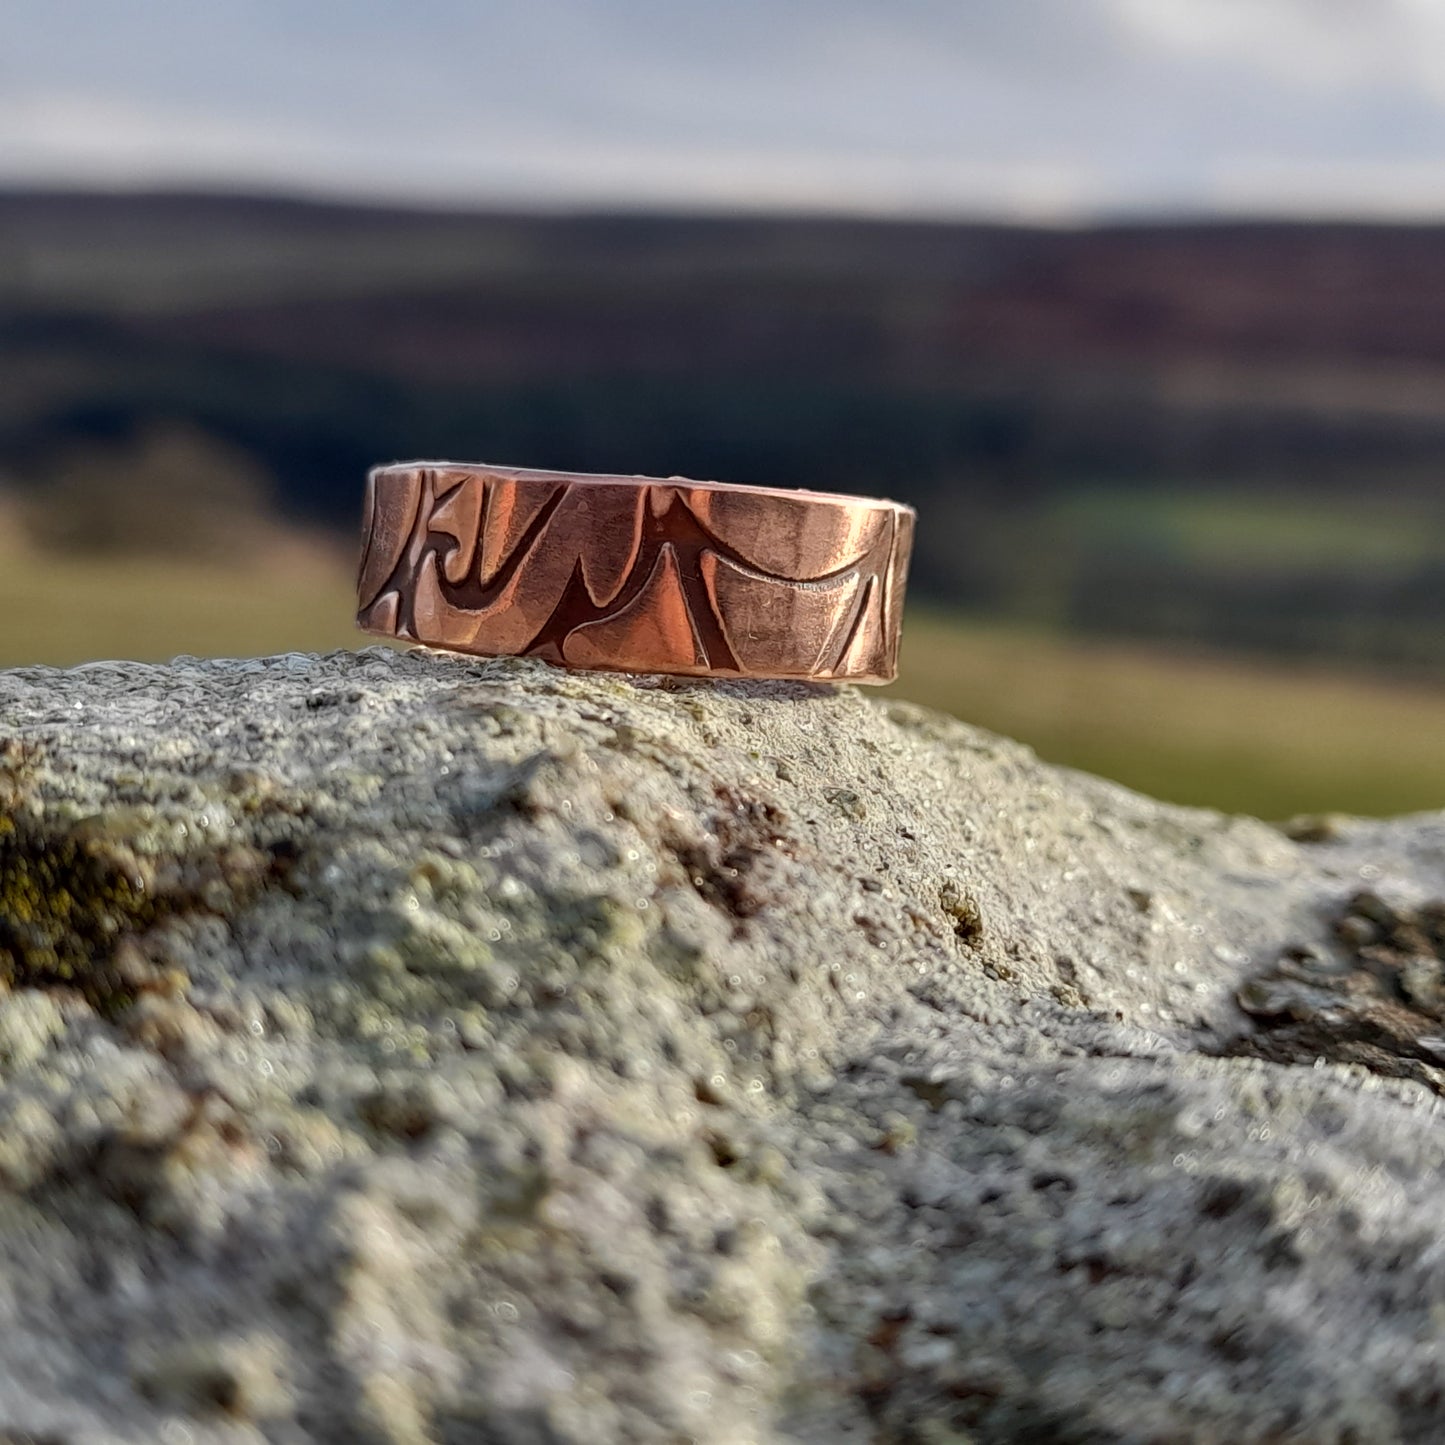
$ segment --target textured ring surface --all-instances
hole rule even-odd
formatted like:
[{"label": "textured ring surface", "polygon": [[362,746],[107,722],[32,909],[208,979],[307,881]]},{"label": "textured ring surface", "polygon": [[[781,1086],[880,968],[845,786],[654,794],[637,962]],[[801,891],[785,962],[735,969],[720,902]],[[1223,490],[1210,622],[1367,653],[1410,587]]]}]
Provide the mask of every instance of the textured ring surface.
[{"label": "textured ring surface", "polygon": [[426,462],[377,467],[368,477],[357,623],[368,631],[480,656],[530,655],[570,667],[707,676],[835,679],[881,684],[895,677],[903,598],[914,520],[912,509],[897,503],[822,493],[694,481],[533,471],[482,465]]}]

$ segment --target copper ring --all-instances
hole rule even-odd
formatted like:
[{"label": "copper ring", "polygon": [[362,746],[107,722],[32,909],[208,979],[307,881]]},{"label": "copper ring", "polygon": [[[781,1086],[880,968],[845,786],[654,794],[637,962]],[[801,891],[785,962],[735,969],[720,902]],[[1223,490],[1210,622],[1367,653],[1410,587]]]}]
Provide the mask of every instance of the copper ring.
[{"label": "copper ring", "polygon": [[377,467],[368,475],[357,623],[365,630],[468,654],[533,656],[568,667],[700,676],[832,679],[882,684],[895,678],[905,581],[914,525],[914,510],[898,503],[824,493],[684,480],[566,473],[436,462]]}]

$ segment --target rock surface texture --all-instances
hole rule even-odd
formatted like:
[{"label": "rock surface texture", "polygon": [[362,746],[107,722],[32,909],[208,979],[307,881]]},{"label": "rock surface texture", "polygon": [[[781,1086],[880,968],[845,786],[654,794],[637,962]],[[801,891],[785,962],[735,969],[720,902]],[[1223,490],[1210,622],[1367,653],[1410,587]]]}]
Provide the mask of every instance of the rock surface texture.
[{"label": "rock surface texture", "polygon": [[1445,1438],[1445,1070],[1445,820],[1324,821],[1290,830],[1168,806],[1039,763],[1026,749],[900,703],[821,686],[677,684],[374,650],[353,655],[0,673],[0,1439],[41,1442],[440,1442],[451,1445],[809,1442],[1412,1442]]}]

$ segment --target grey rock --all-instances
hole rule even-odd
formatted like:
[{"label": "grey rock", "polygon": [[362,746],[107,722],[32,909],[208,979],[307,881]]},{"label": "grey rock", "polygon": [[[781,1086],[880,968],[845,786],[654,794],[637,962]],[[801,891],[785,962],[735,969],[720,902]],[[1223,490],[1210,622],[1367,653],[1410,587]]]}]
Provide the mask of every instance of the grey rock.
[{"label": "grey rock", "polygon": [[353,655],[0,672],[0,1433],[0,1439],[82,1442],[707,1442],[1418,1441],[1445,1437],[1445,1134],[1440,1117],[1445,1025],[1431,1013],[1445,928],[1445,819],[1281,828],[1151,802],[946,718],[846,689],[629,679],[373,650]]}]

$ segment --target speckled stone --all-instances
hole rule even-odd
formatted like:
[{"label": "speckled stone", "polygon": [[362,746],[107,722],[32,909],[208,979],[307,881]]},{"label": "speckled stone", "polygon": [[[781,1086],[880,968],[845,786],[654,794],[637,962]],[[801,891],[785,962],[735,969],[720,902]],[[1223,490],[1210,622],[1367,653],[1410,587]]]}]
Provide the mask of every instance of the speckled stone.
[{"label": "speckled stone", "polygon": [[[1277,989],[1281,959],[1371,979],[1365,891],[1409,921],[1444,917],[1445,823],[1439,816],[1295,831],[1170,806],[1041,763],[1025,748],[898,702],[825,686],[675,683],[372,650],[353,655],[0,672],[0,1167],[0,1438],[32,1441],[623,1445],[639,1442],[1401,1442],[1445,1438],[1445,1226],[1440,1073],[1410,1027],[1362,1049],[1307,1016],[1338,1009],[1328,988]],[[1395,932],[1406,1006],[1427,997],[1403,924]]]}]

